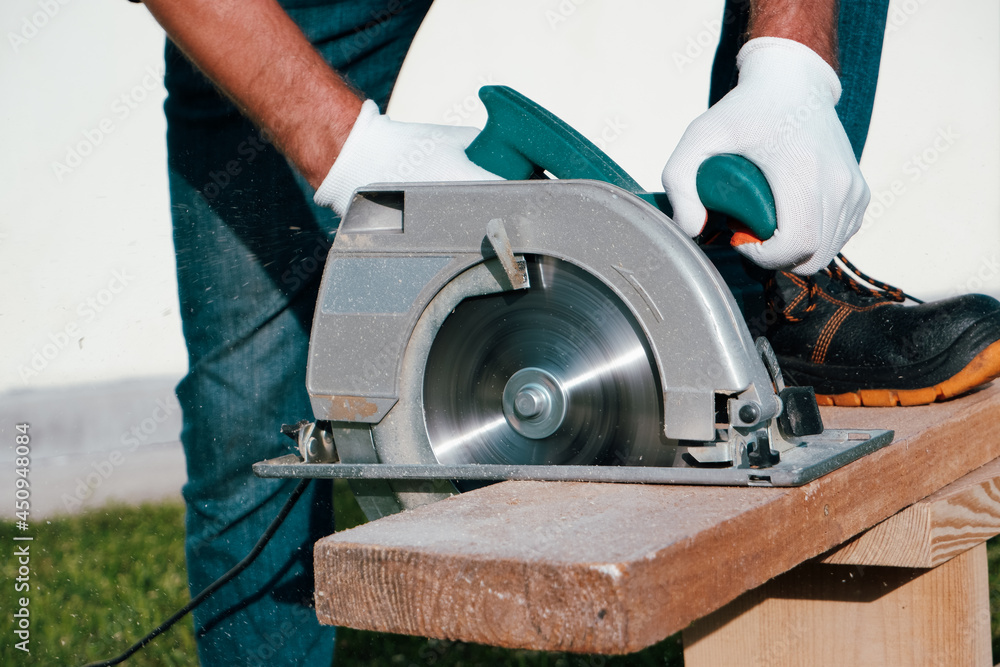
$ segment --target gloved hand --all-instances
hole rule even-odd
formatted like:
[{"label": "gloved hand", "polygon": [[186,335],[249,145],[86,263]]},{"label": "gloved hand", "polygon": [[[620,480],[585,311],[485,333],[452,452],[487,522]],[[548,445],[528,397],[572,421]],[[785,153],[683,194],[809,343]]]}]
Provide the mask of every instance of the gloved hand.
[{"label": "gloved hand", "polygon": [[738,54],[739,82],[724,98],[691,123],[664,168],[662,182],[674,210],[674,221],[691,237],[701,233],[708,215],[696,192],[696,173],[703,160],[716,154],[736,153],[758,165],[769,183],[776,203],[777,230],[768,241],[740,243],[736,249],[762,268],[789,269],[806,276],[826,267],[860,226],[871,195],[834,108],[842,90],[836,73],[819,55],[801,43],[782,38],[764,37],[749,40]]},{"label": "gloved hand", "polygon": [[497,176],[470,162],[464,151],[478,135],[478,129],[471,127],[396,122],[380,114],[376,103],[369,99],[363,105],[359,115],[338,157],[315,194],[314,200],[317,204],[331,207],[340,215],[344,214],[355,189],[378,182],[473,181],[502,180]]}]

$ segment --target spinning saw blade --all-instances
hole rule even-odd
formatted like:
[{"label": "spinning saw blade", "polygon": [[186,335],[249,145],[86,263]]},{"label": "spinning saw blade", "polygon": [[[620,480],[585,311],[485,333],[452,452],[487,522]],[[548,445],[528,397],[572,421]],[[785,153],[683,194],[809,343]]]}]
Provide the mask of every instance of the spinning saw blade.
[{"label": "spinning saw blade", "polygon": [[523,464],[668,465],[672,451],[663,444],[660,391],[646,340],[619,299],[591,275],[568,262],[549,257],[527,257],[531,289],[467,299],[458,305],[439,330],[430,351],[424,376],[423,399],[428,436],[435,458],[442,464]]}]

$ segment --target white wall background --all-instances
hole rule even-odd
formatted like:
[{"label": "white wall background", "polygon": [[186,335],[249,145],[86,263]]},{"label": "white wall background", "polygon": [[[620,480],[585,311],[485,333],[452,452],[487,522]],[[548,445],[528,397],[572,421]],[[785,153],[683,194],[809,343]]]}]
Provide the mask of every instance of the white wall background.
[{"label": "white wall background", "polygon": [[[6,0],[0,8],[0,144],[4,149],[0,177],[0,391],[155,375],[181,375],[186,367],[174,282],[163,142],[162,33],[142,7],[119,0],[91,4],[76,0]],[[485,118],[474,94],[482,83],[510,84],[556,113],[599,144],[649,188],[658,187],[658,172],[689,120],[703,110],[722,1],[691,3],[657,0],[438,0],[407,63],[390,110],[399,119],[481,124]],[[875,195],[866,227],[845,251],[862,268],[919,296],[934,298],[966,290],[1000,295],[1000,6],[994,0],[894,0],[873,124],[862,166]],[[921,155],[927,170],[914,166]]]},{"label": "white wall background", "polygon": [[186,359],[179,324],[167,193],[162,102],[162,32],[142,6],[116,0],[95,3],[78,0],[6,0],[0,9],[0,143],[5,153],[0,165],[0,355],[0,390],[102,381],[131,376],[184,373]]}]

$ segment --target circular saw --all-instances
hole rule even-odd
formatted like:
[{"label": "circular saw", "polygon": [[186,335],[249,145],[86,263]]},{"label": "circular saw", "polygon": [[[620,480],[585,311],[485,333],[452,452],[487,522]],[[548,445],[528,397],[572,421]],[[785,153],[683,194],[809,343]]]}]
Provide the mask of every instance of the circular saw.
[{"label": "circular saw", "polygon": [[[369,519],[415,507],[494,480],[523,479],[773,486],[802,484],[891,442],[891,431],[825,431],[811,389],[784,386],[779,367],[765,339],[752,340],[732,291],[706,255],[669,220],[669,205],[662,194],[645,193],[622,169],[572,128],[509,88],[491,86],[480,91],[491,120],[467,152],[476,163],[510,180],[475,183],[379,184],[356,191],[328,256],[313,322],[306,380],[315,418],[285,429],[297,441],[299,453],[254,465],[261,477],[346,477]],[[699,177],[699,194],[709,207],[733,215],[763,239],[774,230],[774,206],[762,174],[741,157],[723,156],[706,163]]]}]

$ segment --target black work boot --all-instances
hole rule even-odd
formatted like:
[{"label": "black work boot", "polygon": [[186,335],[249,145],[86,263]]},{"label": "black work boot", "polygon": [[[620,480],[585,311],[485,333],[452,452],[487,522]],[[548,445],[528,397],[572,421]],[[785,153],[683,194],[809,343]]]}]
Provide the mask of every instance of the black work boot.
[{"label": "black work boot", "polygon": [[[814,386],[820,405],[861,406],[923,405],[957,396],[1000,376],[1000,302],[990,296],[971,294],[925,304],[886,284],[870,279],[839,255],[845,267],[872,286],[861,285],[835,262],[819,273],[806,278],[786,272],[770,272],[764,287],[767,307],[764,313],[747,317],[751,329],[766,335],[775,351],[787,383]],[[903,305],[908,298],[920,305]]]}]

